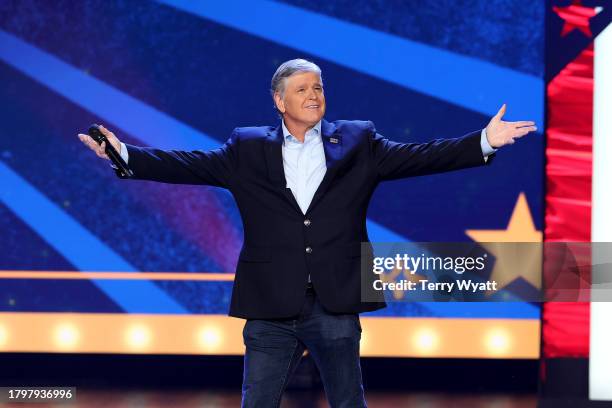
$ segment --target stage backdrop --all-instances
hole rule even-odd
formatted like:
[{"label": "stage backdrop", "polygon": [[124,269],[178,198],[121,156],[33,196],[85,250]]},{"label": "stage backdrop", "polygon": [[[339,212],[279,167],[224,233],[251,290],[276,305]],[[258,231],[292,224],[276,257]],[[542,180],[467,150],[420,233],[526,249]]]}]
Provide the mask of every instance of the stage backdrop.
[{"label": "stage backdrop", "polygon": [[[460,2],[432,0],[417,5],[351,0],[316,2],[298,0],[266,1],[11,1],[0,2],[0,312],[0,351],[26,351],[242,354],[241,320],[226,317],[235,267],[242,240],[241,219],[230,194],[218,188],[169,185],[119,180],[109,166],[81,144],[76,135],[93,123],[102,123],[126,143],[176,149],[211,149],[224,143],[234,127],[278,123],[269,93],[270,79],[279,63],[300,56],[314,61],[322,67],[328,107],[326,118],[372,120],[382,135],[399,142],[422,142],[441,137],[455,137],[484,127],[504,102],[508,105],[506,120],[535,120],[543,130],[544,94],[544,3],[506,0]],[[375,194],[367,216],[371,241],[478,241],[493,231],[498,240],[531,241],[542,239],[543,138],[537,132],[502,150],[491,167],[384,183]],[[399,303],[363,316],[363,356],[396,356],[537,358],[539,345],[539,306],[528,303]],[[529,285],[529,276],[519,269],[514,276],[503,276],[504,286]]]}]

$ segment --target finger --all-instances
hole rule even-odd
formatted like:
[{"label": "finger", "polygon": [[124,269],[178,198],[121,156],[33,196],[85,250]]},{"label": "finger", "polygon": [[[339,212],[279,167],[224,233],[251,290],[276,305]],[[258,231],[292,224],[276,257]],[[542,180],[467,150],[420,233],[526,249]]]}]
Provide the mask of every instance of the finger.
[{"label": "finger", "polygon": [[531,127],[523,127],[516,130],[516,134],[517,134],[521,137],[529,133],[537,130],[537,127],[533,126],[529,126]]},{"label": "finger", "polygon": [[505,102],[494,117],[500,120],[504,115],[506,111],[506,105]]},{"label": "finger", "polygon": [[101,158],[107,159],[109,158],[105,151],[103,147],[104,143],[103,144],[99,146],[99,147],[96,151],[96,155]]},{"label": "finger", "polygon": [[90,148],[95,145],[97,148],[97,143],[88,135],[83,134],[79,134],[79,139]]},{"label": "finger", "polygon": [[91,139],[88,135],[82,134],[78,134],[79,139],[84,143],[87,144],[89,140],[90,139]]},{"label": "finger", "polygon": [[89,148],[94,151],[97,151],[98,147],[98,145],[92,140],[87,140],[87,138],[84,142],[88,148]]},{"label": "finger", "polygon": [[516,127],[534,126],[535,124],[535,122],[531,121],[520,121],[516,122],[511,122],[512,125]]},{"label": "finger", "polygon": [[87,136],[86,136],[83,142],[85,143],[87,147],[88,147],[92,150],[97,151],[99,146],[98,145],[91,137]]},{"label": "finger", "polygon": [[87,136],[83,134],[78,134],[78,137],[81,142],[86,146],[89,147],[89,142],[88,144]]},{"label": "finger", "polygon": [[105,128],[103,125],[99,125],[99,128],[100,130],[105,136],[110,137],[114,137],[114,133]]}]

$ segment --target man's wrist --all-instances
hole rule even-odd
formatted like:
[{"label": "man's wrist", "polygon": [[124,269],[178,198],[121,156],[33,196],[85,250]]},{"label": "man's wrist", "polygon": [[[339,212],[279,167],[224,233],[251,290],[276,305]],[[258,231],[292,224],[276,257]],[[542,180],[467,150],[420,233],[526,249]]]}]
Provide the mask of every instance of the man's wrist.
[{"label": "man's wrist", "polygon": [[497,149],[492,147],[489,142],[488,139],[487,135],[486,128],[483,128],[481,132],[481,149],[484,157],[487,157],[497,151]]},{"label": "man's wrist", "polygon": [[[128,153],[127,148],[124,143],[121,142],[119,152],[121,157],[127,165],[129,157]],[[114,169],[119,169],[111,161],[110,164],[110,166]]]},{"label": "man's wrist", "polygon": [[120,142],[120,155],[126,164],[128,163],[129,157],[127,149],[125,143]]}]

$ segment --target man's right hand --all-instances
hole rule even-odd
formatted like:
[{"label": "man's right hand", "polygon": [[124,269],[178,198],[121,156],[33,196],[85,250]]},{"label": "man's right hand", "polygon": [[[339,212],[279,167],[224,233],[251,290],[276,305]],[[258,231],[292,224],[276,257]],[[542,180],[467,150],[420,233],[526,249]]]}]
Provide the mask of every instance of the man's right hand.
[{"label": "man's right hand", "polygon": [[[96,153],[97,156],[105,159],[110,160],[108,156],[105,152],[106,143],[104,142],[100,145],[95,141],[89,135],[83,134],[78,134],[79,139],[87,146]],[[114,133],[108,130],[101,125],[100,124],[99,128],[101,132],[105,135],[108,140],[118,153],[122,152],[121,151],[121,143]]]}]

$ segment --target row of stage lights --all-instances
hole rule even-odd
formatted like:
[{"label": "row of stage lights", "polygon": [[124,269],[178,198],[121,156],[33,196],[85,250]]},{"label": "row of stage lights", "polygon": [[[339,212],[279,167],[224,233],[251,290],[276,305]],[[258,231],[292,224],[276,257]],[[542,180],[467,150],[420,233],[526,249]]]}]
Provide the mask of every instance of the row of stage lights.
[{"label": "row of stage lights", "polygon": [[[490,328],[481,339],[481,346],[486,355],[502,357],[511,351],[512,343],[512,335],[506,329],[496,328]],[[425,327],[421,329],[417,329],[412,336],[412,344],[417,352],[417,354],[428,355],[436,355],[442,347],[441,343],[443,340],[437,330]],[[453,339],[444,339],[448,341],[453,341]]]},{"label": "row of stage lights", "polygon": [[[442,338],[438,330],[426,326],[415,330],[409,337],[408,343],[404,343],[404,347],[410,347],[415,356],[435,356],[444,353],[444,341],[452,341],[457,339]],[[507,329],[491,327],[481,338],[481,348],[485,355],[502,357],[511,351],[512,345],[512,336]],[[154,346],[154,330],[144,324],[134,324],[125,328],[122,338],[126,351],[145,352]],[[70,323],[60,323],[52,327],[49,334],[57,350],[69,352],[74,349],[78,349],[80,344],[83,340],[82,332],[77,325]],[[224,354],[223,343],[225,336],[223,328],[210,325],[195,330],[193,342],[202,352]],[[11,334],[7,327],[0,324],[0,350],[10,347]],[[367,330],[362,333],[361,348],[366,354],[370,345],[368,340],[369,336]],[[395,343],[398,347],[402,345]]]},{"label": "row of stage lights", "polygon": [[[58,351],[69,351],[78,347],[82,341],[82,332],[77,325],[69,323],[60,323],[53,327],[50,333],[53,343]],[[147,351],[153,345],[154,337],[153,330],[142,324],[135,324],[126,328],[123,338],[124,345],[128,350],[139,351]],[[203,327],[197,331],[194,337],[195,343],[201,347],[202,351],[213,352],[219,349],[223,340],[222,331],[216,327]],[[4,326],[0,325],[0,351],[5,347],[9,346],[10,338],[10,331]]]}]

